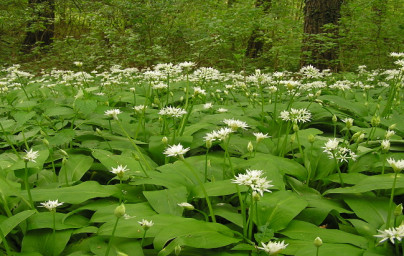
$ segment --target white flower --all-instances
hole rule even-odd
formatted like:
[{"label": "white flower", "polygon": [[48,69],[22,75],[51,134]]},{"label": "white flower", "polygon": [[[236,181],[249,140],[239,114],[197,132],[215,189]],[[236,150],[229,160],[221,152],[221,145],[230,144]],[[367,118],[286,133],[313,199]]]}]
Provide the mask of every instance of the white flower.
[{"label": "white flower", "polygon": [[336,138],[333,138],[328,140],[323,148],[326,149],[322,152],[328,152],[326,153],[333,151],[337,149],[339,142]]},{"label": "white flower", "polygon": [[384,139],[381,143],[381,146],[382,150],[387,151],[390,149],[390,142],[387,138],[385,141]]},{"label": "white flower", "polygon": [[401,172],[403,169],[404,171],[404,159],[399,160],[395,160],[395,159],[390,158],[388,159],[387,160],[387,161],[396,173]]},{"label": "white flower", "polygon": [[78,67],[82,67],[83,66],[83,62],[77,61],[76,61],[72,63]]},{"label": "white flower", "polygon": [[172,157],[176,156],[183,157],[184,154],[190,150],[190,148],[184,148],[180,143],[177,145],[173,145],[168,147],[164,152],[164,153],[167,157],[174,156]]},{"label": "white flower", "polygon": [[285,110],[280,112],[280,118],[285,121],[291,121],[294,123],[302,122],[303,123],[310,121],[311,117],[311,113],[306,109],[293,109],[293,108],[289,111]]},{"label": "white flower", "polygon": [[211,103],[205,103],[203,106],[204,109],[211,109],[213,106],[213,104]]},{"label": "white flower", "polygon": [[231,128],[226,127],[224,128],[219,129],[221,130],[215,131],[215,133],[216,139],[222,141],[227,139],[228,137],[233,131]]},{"label": "white flower", "polygon": [[229,110],[224,108],[220,108],[216,111],[220,113],[224,113],[228,111]]},{"label": "white flower", "polygon": [[29,151],[25,150],[26,152],[26,156],[23,157],[24,160],[28,162],[37,162],[35,161],[36,159],[39,155],[38,151],[33,151],[31,148]]},{"label": "white flower", "polygon": [[138,106],[134,106],[133,109],[137,112],[143,112],[143,110],[147,109],[147,106],[143,105],[136,105]]},{"label": "white flower", "polygon": [[240,128],[245,130],[246,129],[249,127],[247,123],[243,121],[232,119],[226,119],[222,121],[227,125],[234,131],[235,131]]},{"label": "white flower", "polygon": [[288,245],[289,244],[284,244],[284,241],[280,242],[275,242],[269,241],[268,244],[266,244],[262,242],[262,246],[264,247],[258,247],[258,249],[263,250],[270,255],[276,255],[286,248]]},{"label": "white flower", "polygon": [[256,137],[256,141],[258,144],[261,140],[271,137],[267,135],[269,134],[264,134],[260,132],[258,133],[254,133],[252,134]]},{"label": "white flower", "polygon": [[162,82],[155,84],[152,86],[153,89],[158,90],[162,90],[168,88],[168,85]]},{"label": "white flower", "polygon": [[195,87],[193,88],[194,90],[194,96],[199,95],[206,95],[206,90],[202,89],[199,87]]},{"label": "white flower", "polygon": [[109,117],[113,118],[114,120],[118,120],[118,114],[119,114],[122,112],[118,109],[114,109],[110,110],[105,111],[105,113],[104,114]]},{"label": "white flower", "polygon": [[59,204],[58,200],[53,200],[55,201],[50,200],[49,201],[41,203],[39,204],[43,205],[39,207],[43,207],[49,210],[49,211],[53,211],[57,207],[63,205],[63,202],[60,202]]},{"label": "white flower", "polygon": [[258,193],[262,196],[263,196],[263,192],[272,192],[268,189],[274,186],[275,185],[269,184],[273,181],[267,180],[266,181],[266,177],[261,177],[262,175],[262,171],[260,170],[251,170],[247,169],[245,174],[238,174],[232,182],[233,183],[235,183],[239,185],[243,185],[251,187],[252,191]]},{"label": "white flower", "polygon": [[187,111],[181,108],[177,108],[169,106],[164,108],[163,108],[159,111],[159,115],[167,116],[172,117],[178,118],[182,116],[187,113]]},{"label": "white flower", "polygon": [[374,236],[379,238],[383,238],[379,241],[379,243],[383,243],[384,241],[389,240],[394,244],[395,243],[395,239],[401,242],[402,238],[404,237],[404,233],[403,231],[404,225],[400,225],[399,227],[395,228],[391,228],[384,230],[377,230],[382,234],[374,235]]},{"label": "white flower", "polygon": [[346,119],[342,119],[342,123],[343,121],[346,125],[347,129],[350,129],[353,125],[354,120],[351,118],[344,118]]},{"label": "white flower", "polygon": [[154,225],[153,221],[149,221],[144,219],[141,219],[143,220],[138,222],[142,227],[145,231],[146,230],[153,226]]},{"label": "white flower", "polygon": [[395,136],[395,131],[391,130],[387,130],[389,131],[386,131],[385,137],[386,139],[390,139],[394,134]]},{"label": "white flower", "polygon": [[113,166],[111,171],[114,175],[115,174],[120,178],[122,178],[125,172],[129,170],[128,168],[127,170],[127,166],[125,166],[119,165],[119,166],[115,168]]}]

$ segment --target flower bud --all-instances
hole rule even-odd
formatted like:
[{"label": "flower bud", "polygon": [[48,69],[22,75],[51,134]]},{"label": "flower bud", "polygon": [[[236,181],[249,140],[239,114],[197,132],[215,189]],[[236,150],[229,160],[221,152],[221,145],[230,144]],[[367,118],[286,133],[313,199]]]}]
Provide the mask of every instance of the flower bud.
[{"label": "flower bud", "polygon": [[69,156],[67,152],[65,150],[61,149],[60,150],[60,151],[62,154],[63,155],[66,157],[68,157]]},{"label": "flower bud", "polygon": [[247,149],[250,153],[253,152],[254,148],[252,143],[253,142],[249,141],[247,147]]},{"label": "flower bud", "polygon": [[314,241],[314,245],[317,247],[323,246],[322,245],[323,243],[321,238],[320,237],[316,237]]},{"label": "flower bud", "polygon": [[168,138],[165,136],[164,136],[161,141],[162,143],[166,145],[168,142]]},{"label": "flower bud", "polygon": [[293,130],[294,132],[298,132],[299,130],[299,126],[297,124],[293,124]]},{"label": "flower bud", "polygon": [[45,138],[44,137],[43,142],[47,147],[49,147],[49,141]]},{"label": "flower bud", "polygon": [[396,128],[396,124],[395,123],[391,125],[390,125],[388,129],[390,130],[394,130]]},{"label": "flower bud", "polygon": [[128,254],[121,252],[117,252],[117,256],[128,256]]},{"label": "flower bud", "polygon": [[99,135],[103,134],[102,133],[102,131],[98,128],[96,128],[96,133]]},{"label": "flower bud", "polygon": [[65,165],[67,160],[64,156],[62,159],[62,165]]},{"label": "flower bud", "polygon": [[212,146],[212,140],[206,140],[206,148],[210,149]]},{"label": "flower bud", "polygon": [[114,211],[114,215],[118,218],[120,218],[124,216],[126,211],[124,204],[120,204],[122,205],[117,206]]},{"label": "flower bud", "polygon": [[259,193],[255,191],[254,192],[253,190],[252,195],[254,201],[259,201],[261,197]]},{"label": "flower bud", "polygon": [[175,255],[177,256],[180,255],[181,251],[182,251],[182,247],[179,245],[177,245],[174,250],[175,251]]},{"label": "flower bud", "polygon": [[185,202],[181,203],[180,203],[177,205],[185,209],[186,210],[193,210],[195,209],[193,205],[189,203]]},{"label": "flower bud", "polygon": [[383,140],[381,143],[381,148],[383,152],[388,152],[390,149],[390,141],[388,140]]},{"label": "flower bud", "polygon": [[379,126],[380,122],[380,117],[376,115],[374,115],[371,120],[371,124],[374,128],[375,127]]},{"label": "flower bud", "polygon": [[393,130],[389,130],[387,131],[386,132],[385,137],[386,139],[390,139],[395,133]]},{"label": "flower bud", "polygon": [[332,117],[332,122],[335,124],[337,121],[338,120],[336,115],[334,114]]},{"label": "flower bud", "polygon": [[399,216],[402,214],[403,208],[403,204],[401,203],[398,205],[397,205],[394,211],[394,216],[398,217]]},{"label": "flower bud", "polygon": [[313,144],[315,140],[315,136],[312,134],[311,133],[308,137],[308,139],[309,143]]}]

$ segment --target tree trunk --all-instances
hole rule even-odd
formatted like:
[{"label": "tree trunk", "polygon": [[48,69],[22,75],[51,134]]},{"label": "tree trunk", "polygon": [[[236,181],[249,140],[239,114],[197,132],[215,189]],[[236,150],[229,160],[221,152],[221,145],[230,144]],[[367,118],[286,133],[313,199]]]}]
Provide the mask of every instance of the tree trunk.
[{"label": "tree trunk", "polygon": [[32,49],[39,44],[42,46],[45,45],[49,45],[53,42],[54,32],[55,6],[54,0],[29,0],[28,2],[29,6],[32,10],[33,19],[28,23],[27,27],[28,31],[26,33],[23,43],[23,51],[28,52],[32,50]]},{"label": "tree trunk", "polygon": [[[255,28],[252,32],[247,44],[246,54],[245,55],[250,58],[255,58],[259,57],[259,56],[262,51],[264,46],[264,42],[261,37],[262,31],[260,28]],[[258,8],[262,7],[264,13],[268,13],[272,3],[272,0],[256,0],[255,5]]]},{"label": "tree trunk", "polygon": [[337,41],[338,37],[338,24],[340,16],[340,11],[343,0],[305,0],[304,15],[304,35],[302,49],[301,67],[302,66],[310,64],[320,69],[324,69],[329,68],[333,70],[338,70],[338,45]]}]

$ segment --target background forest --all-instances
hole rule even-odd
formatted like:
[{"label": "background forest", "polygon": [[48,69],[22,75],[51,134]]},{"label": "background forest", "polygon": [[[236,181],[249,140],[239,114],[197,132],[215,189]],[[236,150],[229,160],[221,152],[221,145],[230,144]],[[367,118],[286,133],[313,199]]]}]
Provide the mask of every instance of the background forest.
[{"label": "background forest", "polygon": [[[25,68],[38,70],[51,67],[64,68],[73,68],[73,61],[84,61],[86,69],[92,69],[102,64],[108,67],[113,64],[119,64],[126,67],[147,67],[158,63],[192,61],[199,66],[211,66],[228,71],[236,71],[245,70],[249,72],[257,68],[268,70],[297,70],[303,65],[312,64],[318,67],[344,71],[356,70],[359,65],[367,65],[370,69],[379,68],[388,68],[391,62],[388,56],[390,52],[401,52],[404,47],[404,0],[218,0],[2,0],[0,4],[0,64],[25,63]],[[309,27],[321,26],[314,30]],[[322,4],[324,8],[316,8]]]}]

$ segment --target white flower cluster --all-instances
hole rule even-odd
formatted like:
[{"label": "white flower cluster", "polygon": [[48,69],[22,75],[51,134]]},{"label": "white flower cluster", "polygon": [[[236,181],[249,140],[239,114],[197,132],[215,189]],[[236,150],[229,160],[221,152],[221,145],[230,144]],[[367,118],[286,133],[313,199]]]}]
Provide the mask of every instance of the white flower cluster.
[{"label": "white flower cluster", "polygon": [[297,123],[301,122],[304,123],[310,121],[311,117],[311,112],[306,109],[294,109],[292,107],[290,111],[285,110],[280,113],[280,118],[285,121],[292,121],[293,123]]},{"label": "white flower cluster", "polygon": [[49,201],[41,203],[40,202],[41,206],[39,207],[43,207],[49,210],[49,211],[53,211],[55,209],[59,206],[63,205],[63,202],[60,202],[59,204],[58,200],[53,200],[55,201],[50,200]]},{"label": "white flower cluster", "polygon": [[179,143],[178,145],[174,145],[170,146],[165,150],[163,154],[164,154],[168,157],[174,157],[176,156],[183,157],[184,154],[190,150],[190,148],[185,148]]},{"label": "white flower cluster", "polygon": [[270,255],[276,255],[278,254],[288,246],[288,244],[285,244],[284,241],[280,242],[275,242],[269,241],[268,244],[263,243],[263,242],[261,243],[263,247],[259,247],[257,248],[264,251]]},{"label": "white flower cluster", "polygon": [[105,113],[104,114],[109,117],[115,119],[113,120],[118,120],[118,114],[119,114],[122,112],[118,109],[114,109],[110,110],[105,111]]},{"label": "white flower cluster", "polygon": [[235,131],[240,128],[245,130],[246,129],[249,127],[247,123],[246,122],[234,119],[224,119],[223,122],[228,126],[234,131]]},{"label": "white flower cluster", "polygon": [[28,152],[26,149],[26,154],[23,158],[25,161],[30,162],[36,162],[36,159],[39,155],[38,151],[33,151],[31,148]]},{"label": "white flower cluster", "polygon": [[322,72],[320,72],[320,70],[315,67],[311,65],[309,65],[301,68],[299,72],[300,73],[303,75],[308,78],[322,78],[323,76]]},{"label": "white flower cluster", "polygon": [[379,243],[383,243],[384,241],[389,240],[394,244],[396,239],[397,240],[400,242],[401,242],[403,237],[404,237],[404,224],[401,224],[399,227],[386,229],[387,230],[379,230],[377,231],[381,233],[377,235],[374,235],[375,237],[382,238],[379,242]]},{"label": "white flower cluster", "polygon": [[204,136],[205,141],[211,141],[209,142],[218,141],[223,141],[227,139],[228,137],[233,131],[231,128],[225,127],[226,128],[222,128],[216,131],[213,131],[209,133],[207,133],[205,137]]},{"label": "white flower cluster", "polygon": [[339,145],[339,141],[335,138],[333,139],[329,139],[325,144],[323,153],[324,152],[328,154],[330,159],[334,158],[334,156],[337,160],[348,162],[349,159],[352,159],[354,161],[356,160],[357,156],[354,152],[349,149],[345,147],[340,147]]},{"label": "white flower cluster", "polygon": [[127,170],[127,166],[118,165],[116,168],[112,167],[111,173],[115,174],[116,175],[121,178],[122,178],[125,172],[129,170],[128,168]]},{"label": "white flower cluster", "polygon": [[387,161],[396,173],[401,172],[403,169],[404,171],[404,159],[399,160],[395,160],[391,158],[390,158],[388,159],[387,160]]},{"label": "white flower cluster", "polygon": [[263,192],[272,192],[268,189],[272,187],[275,185],[270,184],[272,181],[266,179],[266,177],[262,177],[262,170],[251,170],[247,169],[245,174],[238,174],[232,182],[237,184],[239,185],[243,185],[251,187],[252,191],[256,193],[258,193],[262,196],[263,196]]},{"label": "white flower cluster", "polygon": [[187,111],[181,108],[179,108],[168,106],[163,108],[159,111],[159,115],[166,116],[170,117],[179,118],[186,114],[187,112]]}]

